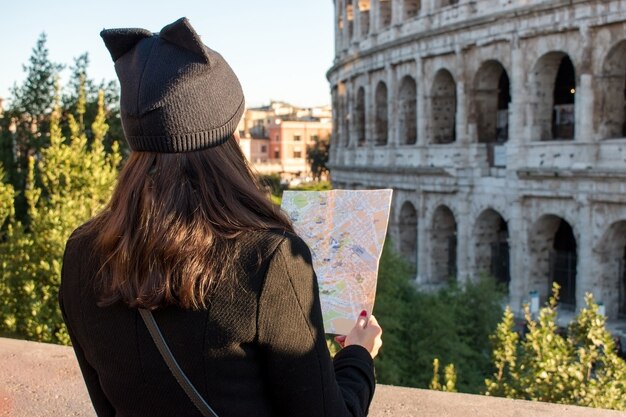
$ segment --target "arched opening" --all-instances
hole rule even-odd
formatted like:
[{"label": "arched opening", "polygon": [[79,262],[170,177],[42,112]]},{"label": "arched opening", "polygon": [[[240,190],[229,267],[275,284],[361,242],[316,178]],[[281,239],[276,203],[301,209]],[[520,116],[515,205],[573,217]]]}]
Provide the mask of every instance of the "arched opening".
[{"label": "arched opening", "polygon": [[365,117],[365,92],[363,87],[359,87],[357,94],[355,110],[356,116],[355,125],[357,136],[357,146],[364,146],[366,142]]},{"label": "arched opening", "polygon": [[457,225],[453,214],[449,208],[445,206],[439,206],[435,211],[432,222],[431,237],[431,244],[432,282],[437,285],[447,283],[456,278],[457,274]]},{"label": "arched opening", "polygon": [[529,248],[531,256],[530,269],[531,289],[538,291],[544,302],[549,295],[554,281],[560,285],[560,305],[566,309],[575,309],[576,301],[577,245],[571,225],[560,217],[553,215],[545,215],[537,221],[531,231]]},{"label": "arched opening", "polygon": [[386,28],[390,26],[392,21],[392,4],[391,0],[379,0],[379,10],[380,28]]},{"label": "arched opening", "polygon": [[487,209],[479,216],[474,229],[475,243],[475,265],[477,274],[487,273],[496,279],[498,283],[502,284],[504,288],[508,289],[510,278],[510,260],[509,233],[507,223],[499,213],[491,209]]},{"label": "arched opening", "polygon": [[562,58],[556,77],[554,89],[554,104],[552,118],[552,137],[555,139],[574,139],[575,107],[576,77],[574,67],[568,56]]},{"label": "arched opening", "polygon": [[454,142],[456,139],[456,110],[457,106],[455,81],[449,71],[442,69],[436,73],[431,94],[431,122],[432,142],[436,144],[445,144]]},{"label": "arched opening", "polygon": [[376,137],[375,142],[376,146],[382,146],[387,145],[388,141],[388,92],[386,84],[382,81],[378,83],[375,94],[375,129]]},{"label": "arched opening", "polygon": [[360,26],[361,36],[364,37],[368,35],[370,30],[370,13],[371,5],[370,0],[359,0],[358,4],[359,10],[359,20]]},{"label": "arched opening", "polygon": [[477,127],[478,141],[481,143],[502,143],[508,140],[509,113],[508,111],[511,100],[510,87],[510,81],[507,73],[502,64],[497,61],[488,61],[482,65],[477,74],[474,84],[474,91],[475,109],[477,120]]},{"label": "arched opening", "polygon": [[399,117],[400,137],[404,144],[415,144],[417,140],[417,117],[416,113],[417,101],[416,84],[414,79],[409,76],[405,76],[401,83],[399,94],[399,104],[400,112]]},{"label": "arched opening", "polygon": [[413,205],[409,202],[405,202],[400,210],[399,223],[399,249],[401,254],[411,265],[416,266],[417,264],[417,212]]},{"label": "arched opening", "polygon": [[346,16],[348,27],[348,40],[352,40],[354,36],[354,10],[353,5],[351,1],[349,1],[346,5]]},{"label": "arched opening", "polygon": [[594,289],[596,301],[604,303],[607,315],[609,319],[622,318],[626,318],[626,220],[622,220],[611,225],[602,237],[594,251],[594,255],[600,268],[597,278],[601,288]]},{"label": "arched opening", "polygon": [[421,4],[420,0],[404,0],[404,19],[410,19],[418,15],[420,10]]},{"label": "arched opening", "polygon": [[598,78],[599,100],[599,108],[598,118],[600,121],[599,132],[601,139],[619,138],[626,137],[626,40],[619,43],[611,49],[604,62],[602,77]]},{"label": "arched opening", "polygon": [[533,127],[535,136],[542,140],[569,140],[574,139],[576,78],[574,66],[568,55],[562,52],[550,52],[539,59],[533,71],[531,78],[531,84],[536,102]]}]

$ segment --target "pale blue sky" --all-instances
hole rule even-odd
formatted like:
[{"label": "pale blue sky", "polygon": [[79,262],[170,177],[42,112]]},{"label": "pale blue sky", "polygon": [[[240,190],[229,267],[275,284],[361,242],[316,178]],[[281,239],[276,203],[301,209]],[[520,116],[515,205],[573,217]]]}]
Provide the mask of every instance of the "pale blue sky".
[{"label": "pale blue sky", "polygon": [[97,80],[115,78],[113,63],[99,35],[100,29],[120,27],[142,27],[155,32],[180,17],[187,16],[207,45],[221,53],[237,73],[243,86],[248,104],[254,106],[267,103],[270,99],[286,101],[299,106],[316,106],[330,103],[329,88],[325,75],[332,63],[334,53],[333,0],[254,0],[228,1],[206,0],[134,1],[130,0],[70,1],[14,0],[0,6],[0,97],[8,97],[10,87],[23,79],[22,64],[26,63],[40,33],[46,32],[51,60],[69,65],[83,52],[88,52],[90,57],[89,76]]}]

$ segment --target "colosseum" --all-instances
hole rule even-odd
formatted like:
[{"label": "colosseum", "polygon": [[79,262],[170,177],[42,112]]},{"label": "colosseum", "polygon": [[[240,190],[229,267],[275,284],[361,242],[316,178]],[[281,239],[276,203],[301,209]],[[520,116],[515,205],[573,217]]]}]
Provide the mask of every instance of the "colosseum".
[{"label": "colosseum", "polygon": [[584,294],[592,292],[615,330],[626,330],[626,85],[626,0],[335,0],[336,56],[328,75],[332,90],[334,130],[330,164],[335,188],[394,188],[390,234],[399,252],[414,265],[417,285],[434,289],[454,279],[462,283],[489,273],[508,287],[510,304],[517,313],[534,293],[544,302],[554,281],[562,285],[560,308],[565,316],[584,305]]}]

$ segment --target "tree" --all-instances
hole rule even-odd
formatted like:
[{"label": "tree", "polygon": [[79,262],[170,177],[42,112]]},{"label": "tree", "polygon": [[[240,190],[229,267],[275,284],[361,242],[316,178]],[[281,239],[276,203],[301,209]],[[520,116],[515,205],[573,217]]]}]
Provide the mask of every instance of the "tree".
[{"label": "tree", "polygon": [[329,157],[329,140],[327,139],[322,140],[318,137],[315,137],[313,144],[307,147],[307,161],[310,166],[311,172],[315,180],[319,181],[323,175],[329,172],[327,165]]},{"label": "tree", "polygon": [[118,148],[114,143],[112,153],[105,154],[103,140],[108,128],[105,121],[104,92],[98,98],[98,113],[92,125],[93,139],[89,145],[84,126],[77,121],[72,114],[67,117],[71,133],[69,139],[62,136],[60,100],[57,96],[50,119],[50,146],[42,150],[38,163],[32,155],[28,163],[25,197],[28,207],[28,227],[17,221],[9,222],[0,241],[0,264],[4,265],[0,273],[0,296],[3,300],[0,310],[0,330],[38,341],[69,343],[56,297],[60,280],[61,266],[65,243],[73,230],[98,212],[109,199],[117,174],[117,168],[121,159]]},{"label": "tree", "polygon": [[[4,116],[1,140],[3,144],[0,148],[2,162],[5,166],[8,181],[15,187],[16,191],[24,190],[29,157],[38,154],[40,150],[48,144],[48,122],[52,108],[55,92],[55,83],[62,66],[49,60],[49,54],[46,44],[47,39],[44,32],[39,37],[29,59],[29,65],[23,65],[23,70],[27,74],[21,86],[14,85],[11,91],[12,95],[9,106]],[[24,195],[21,191],[18,195],[16,215],[21,219],[25,209]]]},{"label": "tree", "polygon": [[505,397],[622,410],[626,410],[626,364],[617,354],[613,337],[605,328],[606,318],[600,314],[591,294],[585,296],[586,307],[581,310],[574,321],[568,326],[567,335],[562,335],[556,323],[559,286],[555,284],[549,303],[541,309],[537,321],[532,318],[529,307],[525,306],[525,317],[528,330],[523,338],[515,332],[512,312],[508,309],[492,338],[494,346],[493,359],[496,371],[486,382],[486,394]]}]

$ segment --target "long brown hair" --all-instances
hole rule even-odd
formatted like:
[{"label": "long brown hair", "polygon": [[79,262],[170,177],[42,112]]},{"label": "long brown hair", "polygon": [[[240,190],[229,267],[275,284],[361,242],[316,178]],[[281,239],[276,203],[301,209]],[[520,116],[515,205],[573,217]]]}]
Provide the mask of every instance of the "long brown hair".
[{"label": "long brown hair", "polygon": [[98,276],[101,305],[109,305],[121,300],[132,307],[151,308],[168,305],[197,309],[205,307],[211,290],[218,284],[241,272],[239,262],[242,245],[242,233],[276,228],[288,231],[294,231],[288,219],[260,188],[235,139],[231,137],[223,145],[199,151],[173,154],[142,152],[132,152],[121,173],[111,200],[103,212],[87,225],[81,234],[95,234],[95,253],[103,261]]}]

